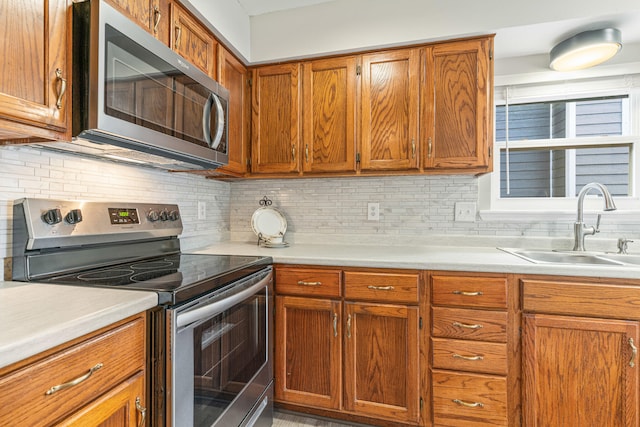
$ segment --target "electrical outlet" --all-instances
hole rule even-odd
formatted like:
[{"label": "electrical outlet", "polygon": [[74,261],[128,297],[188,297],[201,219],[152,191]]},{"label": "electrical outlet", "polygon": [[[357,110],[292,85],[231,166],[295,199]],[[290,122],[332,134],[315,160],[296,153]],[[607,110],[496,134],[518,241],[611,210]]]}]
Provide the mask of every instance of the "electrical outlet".
[{"label": "electrical outlet", "polygon": [[379,221],[379,203],[373,202],[371,202],[367,204],[367,219],[371,221]]},{"label": "electrical outlet", "polygon": [[475,222],[476,218],[476,203],[472,202],[456,202],[455,205],[455,218],[454,218],[456,222]]},{"label": "electrical outlet", "polygon": [[198,220],[205,220],[206,218],[206,202],[202,201],[198,201],[197,204],[198,213],[197,214]]}]

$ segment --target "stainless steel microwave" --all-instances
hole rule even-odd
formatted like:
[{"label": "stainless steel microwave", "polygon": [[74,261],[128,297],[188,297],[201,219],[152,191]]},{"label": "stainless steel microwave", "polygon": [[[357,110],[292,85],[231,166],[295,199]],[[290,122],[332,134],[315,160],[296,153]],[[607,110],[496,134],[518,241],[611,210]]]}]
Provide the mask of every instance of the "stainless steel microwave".
[{"label": "stainless steel microwave", "polygon": [[63,149],[79,154],[170,169],[212,169],[228,163],[227,126],[229,94],[226,89],[112,7],[103,0],[90,0],[73,4],[73,141],[69,143],[42,144],[42,148]]}]

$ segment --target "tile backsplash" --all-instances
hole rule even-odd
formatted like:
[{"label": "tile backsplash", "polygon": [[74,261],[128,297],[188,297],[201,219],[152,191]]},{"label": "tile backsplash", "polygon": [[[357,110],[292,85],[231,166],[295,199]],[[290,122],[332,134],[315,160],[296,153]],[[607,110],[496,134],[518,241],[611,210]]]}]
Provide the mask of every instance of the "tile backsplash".
[{"label": "tile backsplash", "polygon": [[[10,257],[12,240],[12,201],[23,197],[72,200],[102,200],[176,203],[180,207],[184,229],[181,239],[182,247],[186,249],[200,247],[212,242],[228,239],[230,184],[186,173],[170,173],[160,170],[122,165],[116,163],[86,159],[74,156],[53,153],[30,147],[13,145],[0,147],[0,258]],[[206,220],[197,220],[197,201],[206,202]]]}]

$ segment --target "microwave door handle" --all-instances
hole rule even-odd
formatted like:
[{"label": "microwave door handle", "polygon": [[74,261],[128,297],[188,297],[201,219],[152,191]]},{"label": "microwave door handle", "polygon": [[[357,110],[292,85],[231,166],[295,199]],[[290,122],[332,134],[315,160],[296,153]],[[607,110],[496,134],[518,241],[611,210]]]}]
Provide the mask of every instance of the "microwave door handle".
[{"label": "microwave door handle", "polygon": [[208,146],[212,148],[212,141],[210,127],[210,118],[211,110],[213,103],[213,98],[215,97],[211,93],[205,102],[203,109],[202,123],[204,139]]},{"label": "microwave door handle", "polygon": [[207,319],[217,315],[231,308],[257,292],[268,284],[271,279],[272,275],[270,274],[248,288],[230,296],[222,299],[211,304],[181,313],[177,314],[176,319],[176,324],[178,328],[184,328],[201,320]]},{"label": "microwave door handle", "polygon": [[211,93],[210,97],[213,98],[216,107],[217,119],[217,127],[216,131],[215,136],[211,145],[212,149],[217,149],[222,141],[223,134],[225,126],[225,117],[224,110],[222,104],[217,96]]}]

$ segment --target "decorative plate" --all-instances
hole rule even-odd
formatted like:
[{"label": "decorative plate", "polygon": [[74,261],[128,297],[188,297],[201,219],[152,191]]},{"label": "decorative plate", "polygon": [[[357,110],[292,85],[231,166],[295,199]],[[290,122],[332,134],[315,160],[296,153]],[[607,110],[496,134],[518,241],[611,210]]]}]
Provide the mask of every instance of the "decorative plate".
[{"label": "decorative plate", "polygon": [[283,214],[277,209],[269,207],[260,207],[253,213],[251,221],[251,227],[258,238],[267,242],[276,243],[282,243],[287,227],[287,222]]}]

